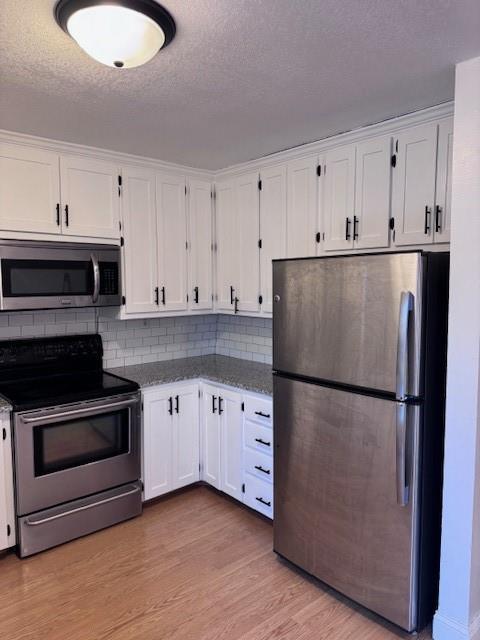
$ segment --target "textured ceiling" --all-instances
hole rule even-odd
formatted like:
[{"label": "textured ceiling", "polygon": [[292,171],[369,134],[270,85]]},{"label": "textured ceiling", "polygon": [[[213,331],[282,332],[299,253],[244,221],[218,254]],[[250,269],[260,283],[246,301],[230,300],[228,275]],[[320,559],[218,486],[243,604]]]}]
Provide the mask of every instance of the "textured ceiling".
[{"label": "textured ceiling", "polygon": [[33,134],[139,154],[208,169],[216,169],[451,99],[454,91],[454,63],[480,54],[480,0],[167,0],[163,2],[177,21],[178,32],[173,43],[142,68],[127,70],[108,69],[88,57],[56,24],[53,17],[54,0],[0,0],[0,127]]}]

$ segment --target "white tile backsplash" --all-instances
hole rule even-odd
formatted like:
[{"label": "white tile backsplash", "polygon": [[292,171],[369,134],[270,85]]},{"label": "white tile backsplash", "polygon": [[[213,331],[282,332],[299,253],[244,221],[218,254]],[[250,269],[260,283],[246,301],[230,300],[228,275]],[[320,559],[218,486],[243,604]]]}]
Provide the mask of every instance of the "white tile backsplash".
[{"label": "white tile backsplash", "polygon": [[132,320],[117,320],[115,308],[97,310],[92,309],[4,313],[0,314],[0,340],[27,337],[35,337],[100,332],[104,348],[104,367],[112,367],[211,354],[218,354],[266,363],[272,363],[272,321],[268,319],[222,315],[202,315]]}]

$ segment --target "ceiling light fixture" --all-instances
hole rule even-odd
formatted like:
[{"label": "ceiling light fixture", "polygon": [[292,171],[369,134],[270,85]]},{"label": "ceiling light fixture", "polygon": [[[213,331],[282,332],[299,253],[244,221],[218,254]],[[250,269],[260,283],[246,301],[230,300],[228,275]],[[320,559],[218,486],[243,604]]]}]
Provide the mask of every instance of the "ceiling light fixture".
[{"label": "ceiling light fixture", "polygon": [[168,45],[175,35],[176,29],[172,16],[154,0],[60,0],[55,7],[55,18],[60,27],[77,42],[82,49],[94,59],[108,66],[119,68],[131,68],[144,64],[153,58],[160,49]]}]

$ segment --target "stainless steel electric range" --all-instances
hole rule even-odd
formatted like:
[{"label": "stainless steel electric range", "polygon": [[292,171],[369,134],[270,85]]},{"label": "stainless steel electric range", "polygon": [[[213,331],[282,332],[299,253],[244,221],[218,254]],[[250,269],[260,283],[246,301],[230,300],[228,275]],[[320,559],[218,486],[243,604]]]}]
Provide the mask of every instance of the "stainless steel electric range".
[{"label": "stainless steel electric range", "polygon": [[0,342],[0,393],[12,404],[16,514],[18,554],[24,557],[140,514],[142,509],[140,473],[140,394],[136,383],[105,372],[102,367],[103,346],[100,335],[82,335],[7,341]]}]

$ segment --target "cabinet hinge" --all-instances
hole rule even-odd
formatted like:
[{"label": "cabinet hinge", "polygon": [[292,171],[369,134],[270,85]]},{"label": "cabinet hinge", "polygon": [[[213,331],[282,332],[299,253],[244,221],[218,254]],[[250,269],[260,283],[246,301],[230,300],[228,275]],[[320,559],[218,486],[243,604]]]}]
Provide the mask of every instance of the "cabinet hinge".
[{"label": "cabinet hinge", "polygon": [[122,296],[122,305],[125,305],[126,303],[126,297],[124,296]]},{"label": "cabinet hinge", "polygon": [[397,159],[396,153],[391,156],[391,165],[394,169],[396,167]]},{"label": "cabinet hinge", "polygon": [[186,296],[186,300],[188,304],[189,301],[189,294],[187,293]]},{"label": "cabinet hinge", "polygon": [[121,194],[122,180],[122,176],[120,175],[118,175],[118,195],[120,198]]},{"label": "cabinet hinge", "polygon": [[199,388],[198,393],[198,397],[201,398],[201,391]]},{"label": "cabinet hinge", "polygon": [[9,524],[7,524],[7,536],[10,536],[11,534],[11,528]]},{"label": "cabinet hinge", "polygon": [[201,463],[199,463],[198,468],[199,468],[199,472],[201,472]]},{"label": "cabinet hinge", "polygon": [[187,187],[185,184],[185,195],[187,195]]},{"label": "cabinet hinge", "polygon": [[259,295],[258,300],[259,304],[262,304],[263,302],[263,296],[261,295]]},{"label": "cabinet hinge", "polygon": [[321,233],[319,232],[317,232],[315,238],[316,242],[319,243],[320,243],[321,239]]},{"label": "cabinet hinge", "polygon": [[124,244],[124,238],[123,235],[120,239],[120,246],[122,246],[123,248]]},{"label": "cabinet hinge", "polygon": [[141,405],[141,410],[143,413],[144,408],[144,404],[142,400]]},{"label": "cabinet hinge", "polygon": [[398,146],[399,148],[398,138],[395,143],[395,150],[398,154]]},{"label": "cabinet hinge", "polygon": [[258,242],[258,248],[261,249],[262,249],[262,239],[259,239]]},{"label": "cabinet hinge", "polygon": [[122,228],[122,224],[120,220],[119,222],[119,229],[121,232]]},{"label": "cabinet hinge", "polygon": [[322,232],[322,239],[324,242],[325,238],[325,232]]},{"label": "cabinet hinge", "polygon": [[322,168],[320,164],[318,164],[317,167],[317,176],[320,177],[322,173]]},{"label": "cabinet hinge", "polygon": [[323,170],[323,174],[326,175],[326,170],[327,168],[325,163]]},{"label": "cabinet hinge", "polygon": [[188,240],[187,242],[186,240],[185,245],[186,250],[188,250]]},{"label": "cabinet hinge", "polygon": [[242,487],[241,489],[242,493],[245,493],[245,483],[242,483]]},{"label": "cabinet hinge", "polygon": [[392,216],[389,220],[389,227],[392,231],[393,230],[395,229],[395,218],[393,217]]},{"label": "cabinet hinge", "polygon": [[7,436],[7,433],[5,428],[3,428],[2,431],[2,439],[5,440],[6,440]]},{"label": "cabinet hinge", "polygon": [[241,409],[243,413],[245,410],[245,404],[243,401],[241,404]]},{"label": "cabinet hinge", "polygon": [[261,192],[262,188],[262,181],[260,178],[258,181],[258,188]]}]

